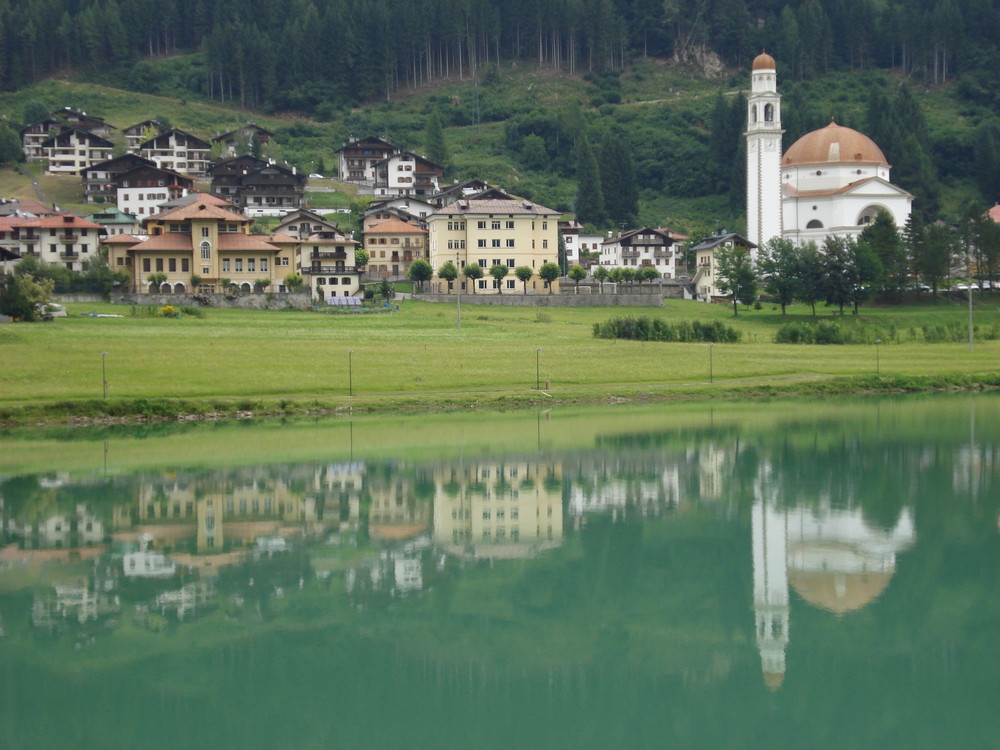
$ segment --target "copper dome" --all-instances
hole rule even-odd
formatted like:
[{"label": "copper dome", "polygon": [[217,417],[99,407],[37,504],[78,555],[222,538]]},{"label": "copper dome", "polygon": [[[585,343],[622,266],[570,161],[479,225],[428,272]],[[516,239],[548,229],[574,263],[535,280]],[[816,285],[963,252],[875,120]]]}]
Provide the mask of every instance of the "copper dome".
[{"label": "copper dome", "polygon": [[782,161],[783,166],[829,163],[871,163],[889,166],[883,153],[871,139],[858,131],[831,122],[828,126],[808,133],[800,138],[786,151]]},{"label": "copper dome", "polygon": [[752,64],[752,70],[763,70],[765,69],[776,70],[776,64],[774,58],[765,52],[763,52],[755,58]]}]

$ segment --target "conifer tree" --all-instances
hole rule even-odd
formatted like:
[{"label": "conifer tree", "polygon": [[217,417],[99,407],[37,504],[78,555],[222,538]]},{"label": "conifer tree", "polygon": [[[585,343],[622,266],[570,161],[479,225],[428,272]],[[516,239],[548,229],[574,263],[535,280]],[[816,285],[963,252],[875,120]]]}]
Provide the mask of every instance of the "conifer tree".
[{"label": "conifer tree", "polygon": [[441,118],[438,110],[434,108],[427,120],[424,133],[427,158],[431,161],[443,167],[447,167],[448,157],[448,152],[445,140]]},{"label": "conifer tree", "polygon": [[604,200],[598,164],[586,134],[582,134],[577,140],[576,149],[576,167],[577,191],[575,207],[578,221],[585,223],[602,224],[606,219]]}]

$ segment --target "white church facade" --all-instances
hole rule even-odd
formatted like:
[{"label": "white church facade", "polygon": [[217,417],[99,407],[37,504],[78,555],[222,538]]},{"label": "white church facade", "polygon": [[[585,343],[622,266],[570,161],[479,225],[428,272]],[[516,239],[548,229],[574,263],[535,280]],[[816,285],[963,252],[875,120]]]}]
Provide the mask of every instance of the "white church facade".
[{"label": "white church facade", "polygon": [[747,238],[759,247],[774,236],[782,236],[798,245],[813,241],[821,245],[828,236],[858,236],[880,211],[886,211],[901,228],[909,219],[913,196],[891,182],[889,164],[879,147],[863,133],[834,123],[800,137],[781,157],[781,113],[774,58],[763,52],[753,61],[747,120]]}]

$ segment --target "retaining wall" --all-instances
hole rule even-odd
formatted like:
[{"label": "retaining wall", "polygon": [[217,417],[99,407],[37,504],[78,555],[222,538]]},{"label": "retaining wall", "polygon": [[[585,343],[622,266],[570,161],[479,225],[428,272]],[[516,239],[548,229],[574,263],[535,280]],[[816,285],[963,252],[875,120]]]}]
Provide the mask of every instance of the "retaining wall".
[{"label": "retaining wall", "polygon": [[154,305],[158,306],[173,305],[205,306],[201,300],[208,298],[209,307],[248,309],[284,309],[291,307],[298,309],[310,309],[312,302],[309,292],[300,293],[258,293],[242,294],[232,297],[220,293],[200,294],[162,294],[112,293],[109,300],[114,304],[131,305]]},{"label": "retaining wall", "polygon": [[[663,306],[663,293],[631,294],[627,293],[617,294],[575,294],[569,293],[548,295],[544,294],[535,295],[513,294],[479,294],[475,295],[464,293],[460,297],[463,305],[550,307],[636,307]],[[413,299],[424,301],[456,304],[456,295],[432,294],[414,294]]]}]

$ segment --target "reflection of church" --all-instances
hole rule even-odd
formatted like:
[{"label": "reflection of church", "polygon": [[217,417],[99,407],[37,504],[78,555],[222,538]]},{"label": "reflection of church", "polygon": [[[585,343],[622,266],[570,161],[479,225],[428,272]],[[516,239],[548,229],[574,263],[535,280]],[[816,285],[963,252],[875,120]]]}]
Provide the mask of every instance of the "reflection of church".
[{"label": "reflection of church", "polygon": [[755,499],[752,509],[752,538],[756,634],[765,682],[770,689],[777,689],[782,684],[785,672],[785,651],[789,641],[789,587],[810,605],[841,616],[864,607],[876,600],[887,587],[895,571],[897,553],[909,547],[915,539],[913,520],[909,510],[905,508],[892,530],[877,528],[866,522],[860,508],[833,508],[828,500],[814,506],[785,507],[781,504],[777,485],[763,472],[755,488]]}]

